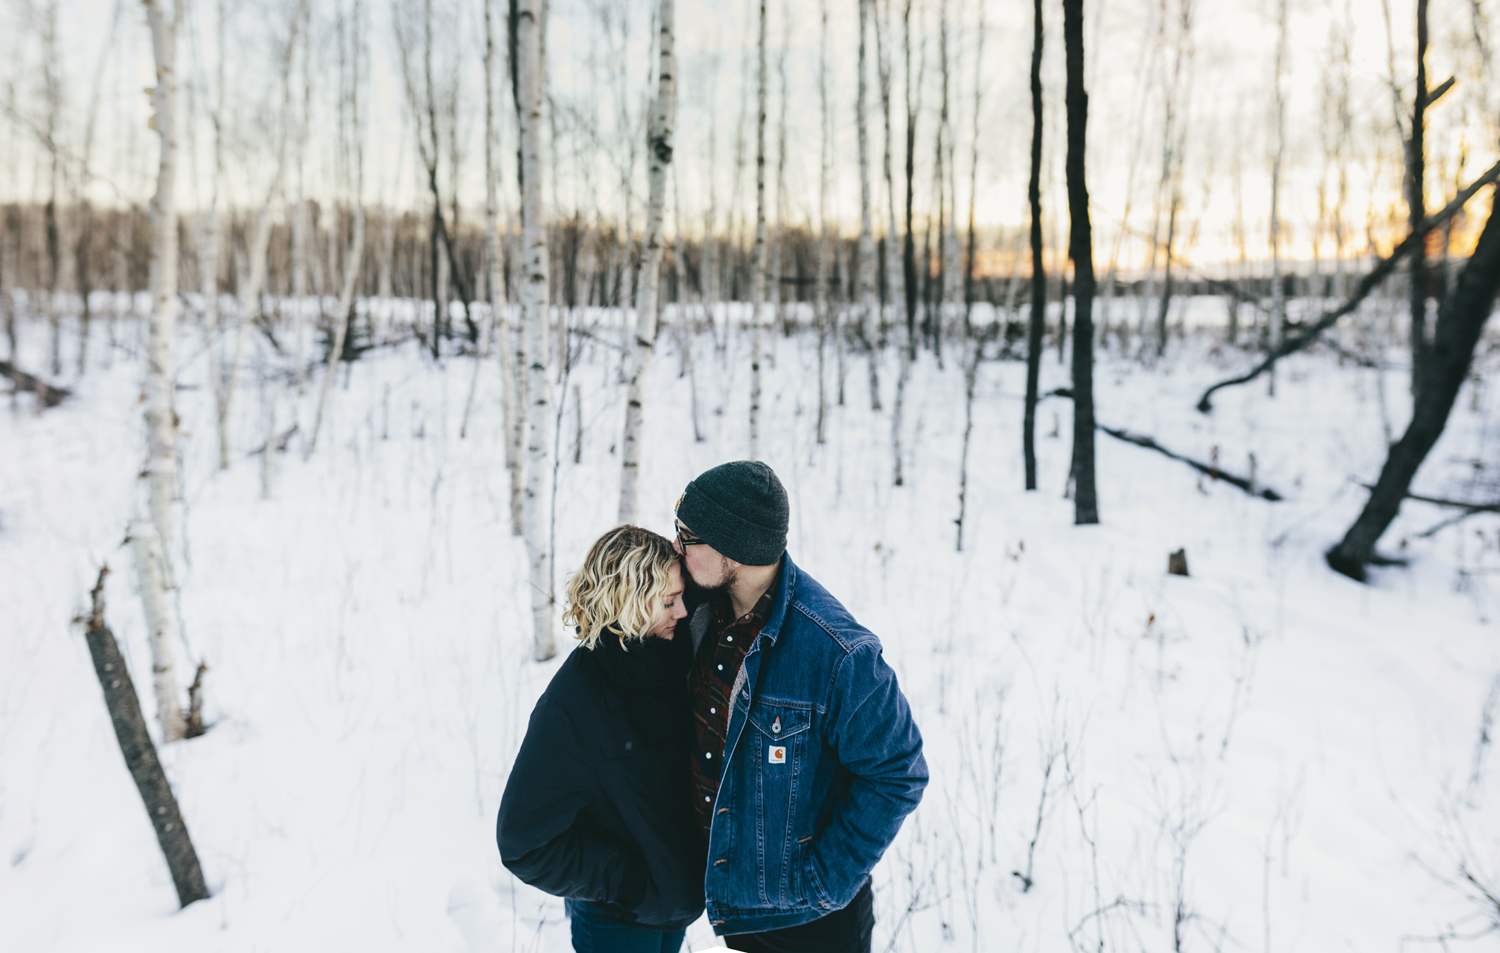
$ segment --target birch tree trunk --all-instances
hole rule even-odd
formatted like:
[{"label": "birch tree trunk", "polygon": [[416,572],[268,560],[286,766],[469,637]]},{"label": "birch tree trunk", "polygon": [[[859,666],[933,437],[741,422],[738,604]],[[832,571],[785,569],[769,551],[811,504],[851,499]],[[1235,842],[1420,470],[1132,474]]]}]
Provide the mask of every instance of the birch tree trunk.
[{"label": "birch tree trunk", "polygon": [[229,366],[225,374],[218,409],[220,470],[228,470],[230,461],[231,431],[230,420],[243,355],[251,324],[259,310],[262,286],[265,280],[267,251],[272,228],[272,205],[282,186],[285,171],[290,105],[290,75],[298,34],[306,15],[309,0],[300,0],[293,16],[289,38],[283,55],[282,70],[283,93],[275,174],[259,212],[250,250],[249,277],[239,288],[239,323]]},{"label": "birch tree trunk", "polygon": [[904,485],[902,426],[904,414],[904,398],[910,375],[910,368],[916,354],[916,320],[918,287],[914,235],[914,193],[915,147],[921,83],[921,75],[917,76],[917,93],[914,99],[911,54],[911,24],[912,0],[907,0],[903,9],[905,102],[906,110],[905,153],[905,229],[903,237],[903,285],[905,305],[904,336],[900,346],[898,375],[892,419],[893,486]]},{"label": "birch tree trunk", "polygon": [[208,350],[212,384],[216,401],[221,401],[220,377],[213,365],[213,358],[220,320],[218,273],[220,258],[220,231],[218,219],[219,192],[223,168],[223,145],[222,126],[225,82],[224,67],[226,60],[224,42],[225,0],[219,0],[216,13],[218,49],[218,66],[214,108],[211,116],[214,138],[210,205],[207,213],[200,244],[199,263],[202,294],[204,298],[204,333]]},{"label": "birch tree trunk", "polygon": [[165,546],[152,520],[136,520],[131,523],[129,533],[142,597],[152,662],[152,681],[163,742],[168,743],[185,738],[187,725],[179,699],[171,637],[171,625],[166,591],[171,588]]},{"label": "birch tree trunk", "polygon": [[964,266],[963,367],[965,386],[965,421],[960,461],[959,490],[959,509],[956,521],[956,552],[962,552],[966,514],[968,458],[973,428],[973,409],[981,347],[973,332],[972,313],[975,298],[974,275],[976,244],[975,208],[977,192],[977,167],[979,155],[979,126],[981,103],[981,80],[985,31],[984,9],[981,5],[977,33],[975,77],[967,238],[967,253]]},{"label": "birch tree trunk", "polygon": [[658,89],[649,120],[647,146],[648,172],[648,202],[646,210],[645,245],[637,287],[636,330],[628,355],[626,414],[622,439],[622,468],[618,523],[636,524],[644,382],[649,372],[654,351],[664,239],[663,228],[667,170],[673,159],[672,137],[675,112],[674,0],[660,0],[658,18]]},{"label": "birch tree trunk", "polygon": [[820,122],[819,233],[815,267],[814,312],[818,335],[818,410],[816,426],[816,440],[820,445],[826,442],[825,425],[828,405],[826,379],[826,351],[829,317],[828,296],[830,241],[828,198],[831,177],[832,151],[828,89],[828,0],[820,0],[820,57],[819,76]]},{"label": "birch tree trunk", "polygon": [[[885,302],[893,314],[897,313],[902,292],[902,282],[896,211],[896,199],[892,161],[893,130],[890,50],[886,47],[885,20],[877,10],[874,19],[884,127],[883,172],[887,195],[888,220],[885,247],[886,278],[885,285]],[[883,342],[888,326],[886,316],[882,312],[880,334]]]},{"label": "birch tree trunk", "polygon": [[145,0],[156,68],[153,124],[160,141],[157,188],[151,203],[152,242],[150,272],[152,299],[146,384],[146,417],[149,453],[144,475],[147,485],[150,519],[133,521],[130,530],[152,657],[153,687],[164,744],[183,738],[187,729],[176,686],[166,594],[172,583],[165,543],[173,538],[172,503],[179,497],[176,414],[173,405],[173,344],[177,313],[178,232],[175,193],[177,150],[176,107],[176,40],[184,8],[177,2],[167,11],[159,0]]},{"label": "birch tree trunk", "polygon": [[345,273],[340,294],[332,348],[328,360],[328,366],[323,380],[315,422],[307,453],[310,457],[315,450],[331,389],[343,351],[349,323],[349,317],[354,305],[354,294],[364,250],[365,217],[362,205],[356,203],[351,244],[345,266]]},{"label": "birch tree trunk", "polygon": [[876,322],[875,257],[872,220],[866,99],[867,95],[867,35],[869,28],[869,10],[872,0],[859,0],[858,72],[856,105],[861,197],[861,227],[858,250],[858,279],[860,310],[859,332],[869,352],[869,380],[871,409],[877,412],[881,410],[875,326]]},{"label": "birch tree trunk", "polygon": [[[1274,113],[1276,144],[1273,159],[1269,232],[1272,267],[1272,305],[1269,327],[1269,348],[1273,350],[1280,345],[1285,317],[1285,298],[1280,255],[1280,195],[1281,177],[1285,146],[1285,98],[1283,86],[1287,41],[1288,0],[1278,0],[1278,39],[1275,57],[1274,90]],[[1270,392],[1274,395],[1274,375],[1270,382]]]},{"label": "birch tree trunk", "polygon": [[548,522],[552,472],[549,419],[550,391],[547,360],[548,254],[542,212],[542,109],[545,92],[545,69],[542,57],[543,0],[518,0],[516,14],[517,78],[521,172],[522,257],[521,308],[527,358],[527,449],[523,527],[528,559],[533,618],[533,650],[536,661],[549,660],[555,653],[552,625],[553,588]]},{"label": "birch tree trunk", "polygon": [[296,200],[293,213],[291,251],[292,297],[295,316],[295,378],[298,395],[304,394],[306,381],[306,304],[308,271],[307,250],[309,223],[309,212],[305,194],[305,157],[308,132],[311,80],[310,52],[305,45],[303,60],[303,104],[298,131]]},{"label": "birch tree trunk", "polygon": [[766,0],[759,0],[756,158],[756,220],[752,285],[752,344],[749,459],[760,460],[760,419],[762,388],[762,312],[766,295],[767,245],[767,230],[765,200],[765,132],[767,113]]},{"label": "birch tree trunk", "polygon": [[[172,505],[179,497],[176,415],[173,404],[173,350],[178,304],[178,236],[175,188],[177,161],[176,38],[184,10],[178,2],[163,10],[162,0],[145,0],[156,68],[156,84],[152,92],[154,110],[153,124],[160,141],[157,187],[150,205],[151,229],[150,282],[152,302],[149,326],[145,416],[148,432],[148,458],[144,473],[147,484],[150,518],[157,535],[163,542],[173,539]],[[165,601],[164,588],[151,589],[143,579],[143,600],[149,604],[154,600]],[[167,675],[172,675],[168,656]]]}]

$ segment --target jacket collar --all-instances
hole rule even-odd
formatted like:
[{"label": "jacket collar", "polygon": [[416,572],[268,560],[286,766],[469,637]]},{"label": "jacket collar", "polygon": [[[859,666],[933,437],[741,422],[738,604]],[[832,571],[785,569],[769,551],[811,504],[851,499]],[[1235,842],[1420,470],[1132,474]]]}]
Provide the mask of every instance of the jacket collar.
[{"label": "jacket collar", "polygon": [[782,568],[779,574],[772,608],[768,621],[761,631],[761,637],[774,645],[785,620],[796,586],[799,570],[788,553],[784,553],[782,559]]}]

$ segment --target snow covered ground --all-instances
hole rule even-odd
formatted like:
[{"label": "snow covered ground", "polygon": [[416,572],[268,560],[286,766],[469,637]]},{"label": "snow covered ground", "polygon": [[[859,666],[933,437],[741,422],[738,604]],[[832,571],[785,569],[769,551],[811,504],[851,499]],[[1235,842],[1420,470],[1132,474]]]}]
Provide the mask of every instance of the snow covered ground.
[{"label": "snow covered ground", "polygon": [[[882,366],[885,412],[870,411],[864,356],[847,355],[846,405],[829,409],[826,444],[816,444],[816,339],[771,336],[764,451],[792,494],[791,553],[881,637],[924,731],[933,784],[876,873],[876,951],[1135,950],[1393,951],[1437,946],[1414,938],[1480,932],[1489,921],[1462,871],[1500,888],[1500,757],[1482,739],[1482,719],[1499,707],[1500,518],[1485,515],[1420,538],[1453,511],[1409,502],[1384,545],[1413,559],[1361,586],[1327,570],[1320,556],[1355,516],[1385,454],[1377,374],[1321,353],[1288,361],[1269,399],[1264,381],[1222,393],[1211,417],[1192,410],[1202,387],[1248,361],[1195,335],[1151,367],[1116,355],[1100,356],[1097,416],[1242,475],[1249,470],[1288,500],[1258,500],[1152,452],[1099,435],[1100,527],[1075,528],[1065,498],[1072,407],[1055,397],[1038,409],[1040,491],[1023,492],[1019,436],[1025,365],[987,360],[979,370],[964,552],[953,549],[964,388],[951,344],[943,371],[924,353],[908,390],[906,486],[890,485],[894,354]],[[301,420],[263,501],[260,482],[272,364],[257,357],[237,411],[234,467],[221,474],[201,331],[183,328],[180,402],[185,456],[185,550],[179,554],[179,679],[206,660],[209,734],[162,750],[214,897],[179,913],[165,865],[113,737],[76,617],[101,563],[110,563],[106,614],[142,687],[150,666],[130,557],[120,547],[144,453],[133,328],[115,350],[100,345],[71,402],[37,416],[24,396],[0,422],[0,947],[16,951],[569,950],[561,902],[516,882],[500,865],[492,834],[497,803],[533,702],[561,660],[531,662],[523,545],[510,535],[495,366],[486,366],[469,438],[458,437],[471,363],[430,360],[413,345],[373,351],[351,367],[315,456],[302,458],[317,394],[280,400],[279,426]],[[695,338],[703,442],[695,442],[674,334],[667,331],[650,379],[643,458],[641,521],[666,532],[681,487],[699,471],[747,451],[748,340],[736,333],[721,356],[706,333]],[[614,520],[623,393],[609,332],[586,346],[565,385],[555,520],[559,579]],[[1415,487],[1427,495],[1500,499],[1493,461],[1500,395],[1471,384]],[[1409,403],[1402,370],[1384,379],[1386,410],[1398,435]],[[45,367],[46,328],[23,326],[23,367]],[[1054,350],[1044,359],[1044,390],[1068,383]],[[1167,553],[1183,547],[1192,576],[1168,577]],[[716,945],[703,919],[688,934],[692,950]],[[1500,950],[1497,932],[1452,949]]]}]

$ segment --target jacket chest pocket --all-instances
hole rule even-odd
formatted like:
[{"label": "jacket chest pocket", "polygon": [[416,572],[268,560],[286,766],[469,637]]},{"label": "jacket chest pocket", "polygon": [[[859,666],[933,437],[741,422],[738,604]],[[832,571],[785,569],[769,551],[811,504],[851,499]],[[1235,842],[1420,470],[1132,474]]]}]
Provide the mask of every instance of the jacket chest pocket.
[{"label": "jacket chest pocket", "polygon": [[756,749],[753,756],[758,763],[759,773],[763,776],[774,778],[790,777],[795,774],[805,745],[810,737],[811,711],[801,708],[779,705],[772,701],[757,700],[749,714],[749,727],[753,730],[745,739],[755,743]]}]

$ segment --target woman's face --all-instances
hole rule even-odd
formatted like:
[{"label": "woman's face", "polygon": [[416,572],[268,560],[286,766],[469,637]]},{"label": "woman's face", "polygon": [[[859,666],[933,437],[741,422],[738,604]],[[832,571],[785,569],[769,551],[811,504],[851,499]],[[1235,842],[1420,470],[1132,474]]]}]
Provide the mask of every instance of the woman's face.
[{"label": "woman's face", "polygon": [[673,638],[676,623],[687,614],[682,602],[683,586],[680,569],[676,562],[670,568],[670,586],[668,591],[660,601],[655,620],[647,634],[669,640]]}]

